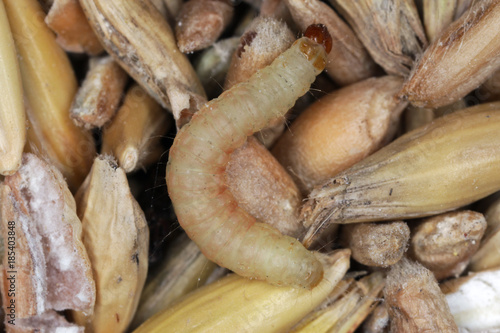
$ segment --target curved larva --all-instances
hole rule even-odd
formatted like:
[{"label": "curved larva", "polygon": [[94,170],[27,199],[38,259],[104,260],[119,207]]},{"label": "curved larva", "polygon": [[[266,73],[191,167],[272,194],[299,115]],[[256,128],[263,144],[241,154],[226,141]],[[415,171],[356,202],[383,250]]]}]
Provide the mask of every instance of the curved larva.
[{"label": "curved larva", "polygon": [[324,67],[326,52],[320,45],[303,36],[269,66],[259,71],[247,81],[233,87],[218,98],[208,103],[179,131],[171,148],[166,176],[169,193],[179,222],[189,236],[209,259],[245,277],[265,280],[276,285],[291,285],[313,288],[323,277],[323,268],[312,252],[307,250],[295,239],[280,234],[276,229],[257,221],[239,206],[224,183],[224,173],[231,152],[242,145],[248,136],[266,126],[271,121],[284,115],[293,105],[296,99],[307,92],[311,84]]}]

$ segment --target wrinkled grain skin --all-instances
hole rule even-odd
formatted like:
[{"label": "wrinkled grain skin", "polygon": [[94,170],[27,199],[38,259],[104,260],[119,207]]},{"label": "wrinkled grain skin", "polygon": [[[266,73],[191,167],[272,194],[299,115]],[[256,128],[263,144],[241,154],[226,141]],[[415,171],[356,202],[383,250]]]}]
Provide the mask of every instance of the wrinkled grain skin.
[{"label": "wrinkled grain skin", "polygon": [[440,289],[436,280],[431,272],[417,263],[404,259],[392,267],[387,277],[387,281],[384,290],[385,303],[390,317],[390,333],[396,333],[403,332],[408,333],[433,332],[454,333],[458,333],[458,329],[455,323],[443,293]]},{"label": "wrinkled grain skin", "polygon": [[427,49],[412,71],[401,92],[401,96],[405,97],[415,106],[434,108],[450,104],[463,97],[476,88],[495,72],[500,69],[500,1],[496,0],[476,1],[475,6],[471,7],[460,19],[452,23]]},{"label": "wrinkled grain skin", "polygon": [[316,186],[348,168],[382,147],[390,141],[396,132],[400,116],[407,103],[400,101],[396,96],[402,85],[403,79],[396,76],[386,76],[384,77],[367,79],[334,92],[320,99],[305,110],[291,125],[280,138],[272,150],[273,154],[284,167],[288,170],[304,195],[308,194]]},{"label": "wrinkled grain skin", "polygon": [[264,280],[277,285],[290,285],[311,288],[321,280],[323,272],[322,264],[295,239],[282,235],[274,228],[258,222],[239,206],[225,184],[224,172],[231,153],[245,142],[248,136],[263,128],[289,110],[298,97],[306,93],[316,76],[324,68],[326,53],[323,47],[304,36],[296,42],[270,65],[260,70],[247,81],[235,86],[204,106],[189,123],[178,132],[170,151],[166,179],[170,197],[180,224],[209,259],[245,277]]},{"label": "wrinkled grain skin", "polygon": [[333,223],[346,223],[401,219],[428,216],[458,208],[500,190],[500,174],[497,168],[500,162],[500,103],[490,103],[458,111],[442,117],[427,125],[404,135],[372,155],[315,189],[302,209],[302,216],[308,231],[306,238],[308,243],[318,236]]},{"label": "wrinkled grain skin", "polygon": [[408,243],[410,236],[410,230],[408,226],[405,222],[400,221],[388,223],[368,223],[352,224],[343,226],[341,240],[346,247],[351,249],[353,259],[367,266],[386,267],[394,264],[399,261],[407,250]]},{"label": "wrinkled grain skin", "polygon": [[448,277],[459,276],[465,269],[468,264],[471,257],[478,249],[487,224],[484,216],[480,213],[469,211],[460,211],[456,212],[447,213],[426,219],[413,230],[411,239],[410,252],[411,256],[434,273],[436,279],[440,280]]}]

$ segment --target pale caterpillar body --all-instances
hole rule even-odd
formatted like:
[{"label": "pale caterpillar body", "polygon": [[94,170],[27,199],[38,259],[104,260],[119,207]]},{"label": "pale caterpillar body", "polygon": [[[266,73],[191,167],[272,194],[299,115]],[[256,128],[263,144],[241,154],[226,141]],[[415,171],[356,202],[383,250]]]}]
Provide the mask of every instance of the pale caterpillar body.
[{"label": "pale caterpillar body", "polygon": [[[272,121],[283,116],[294,104],[297,98],[305,94],[316,77],[324,68],[326,56],[325,48],[306,36],[298,40],[271,64],[258,72],[247,81],[233,87],[218,98],[206,103],[178,133],[170,150],[166,179],[169,193],[179,222],[188,235],[199,247],[208,259],[245,277],[267,281],[276,285],[290,285],[310,288],[318,284],[323,275],[323,267],[312,252],[308,251],[298,240],[281,234],[271,226],[259,222],[240,207],[225,184],[225,169],[232,152],[243,144],[248,136],[263,128]],[[312,37],[327,45],[328,32],[313,31]]]}]

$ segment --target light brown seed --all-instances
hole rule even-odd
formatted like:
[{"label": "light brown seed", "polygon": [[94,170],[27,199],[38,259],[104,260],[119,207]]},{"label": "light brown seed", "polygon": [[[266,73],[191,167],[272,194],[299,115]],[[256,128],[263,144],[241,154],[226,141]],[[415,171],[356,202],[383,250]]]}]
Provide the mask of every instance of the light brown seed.
[{"label": "light brown seed", "polygon": [[478,1],[458,20],[452,23],[427,49],[413,69],[402,90],[401,95],[407,98],[415,106],[435,108],[452,103],[463,97],[477,87],[496,71],[500,69],[500,2],[493,0]]},{"label": "light brown seed", "polygon": [[460,211],[456,212],[447,213],[426,219],[413,230],[410,245],[410,255],[435,274],[436,279],[440,280],[448,277],[459,276],[465,269],[469,262],[471,257],[478,249],[483,235],[486,228],[486,221],[483,215],[479,213],[471,211]]},{"label": "light brown seed", "polygon": [[332,4],[349,23],[376,63],[380,65],[388,74],[404,76],[408,75],[415,59],[419,56],[427,46],[427,40],[413,0],[382,0],[378,1],[368,0],[355,1],[345,0],[331,0]]},{"label": "light brown seed", "polygon": [[407,259],[403,259],[393,266],[387,277],[386,285],[384,289],[384,294],[385,302],[390,318],[390,331],[410,333],[415,332],[459,332],[445,298],[438,285],[436,280],[431,272],[419,264],[411,261]]},{"label": "light brown seed", "polygon": [[327,58],[326,73],[337,83],[342,86],[351,84],[373,76],[378,72],[376,65],[356,35],[346,23],[336,14],[334,10],[325,3],[317,0],[306,1],[298,0],[284,0],[288,7],[294,20],[303,32],[311,24],[319,23],[324,24],[332,37],[333,45],[332,49]]},{"label": "light brown seed", "polygon": [[342,227],[341,236],[341,241],[344,246],[350,248],[352,252],[352,258],[360,263],[368,266],[385,267],[392,265],[399,261],[407,250],[410,234],[410,230],[406,223],[402,221],[387,223],[363,223],[346,225]]},{"label": "light brown seed", "polygon": [[177,18],[175,28],[175,32],[178,46],[180,51],[184,53],[189,53],[203,49],[212,45],[219,37],[230,22],[233,16],[234,9],[229,0],[189,0],[183,4]]},{"label": "light brown seed", "polygon": [[46,17],[45,21],[50,28],[57,34],[57,41],[66,51],[80,53],[84,52],[93,55],[97,55],[103,52],[104,49],[88,22],[78,0],[55,0]]},{"label": "light brown seed", "polygon": [[297,187],[290,176],[279,163],[257,139],[250,137],[244,145],[231,154],[231,158],[226,168],[226,183],[239,205],[258,220],[264,221],[278,229],[282,234],[294,237],[297,237],[304,231],[299,219],[299,209],[302,203],[302,197]]},{"label": "light brown seed", "polygon": [[100,58],[91,58],[89,64],[89,69],[82,85],[77,92],[70,111],[70,115],[77,125],[89,129],[96,127],[101,127],[109,121],[114,116],[124,92],[123,91],[128,77],[125,71],[114,61],[112,57],[107,56]]},{"label": "light brown seed", "polygon": [[388,142],[396,132],[400,114],[407,104],[395,98],[404,79],[394,76],[368,79],[341,89],[320,99],[309,107],[292,123],[290,127],[277,142],[272,151],[280,163],[289,171],[304,195],[310,192],[315,186],[336,175],[377,150]]}]

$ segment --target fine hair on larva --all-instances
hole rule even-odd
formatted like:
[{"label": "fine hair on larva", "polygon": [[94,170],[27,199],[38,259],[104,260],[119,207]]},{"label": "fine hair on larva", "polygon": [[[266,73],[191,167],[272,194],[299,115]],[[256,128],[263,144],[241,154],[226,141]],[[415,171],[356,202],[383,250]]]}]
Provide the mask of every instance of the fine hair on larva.
[{"label": "fine hair on larva", "polygon": [[323,267],[313,252],[308,251],[297,239],[282,235],[274,228],[258,221],[240,207],[225,184],[225,169],[232,152],[243,144],[249,136],[265,127],[276,118],[282,117],[293,105],[298,98],[307,92],[314,79],[324,68],[326,56],[325,48],[318,43],[324,43],[328,50],[328,33],[316,27],[312,32],[312,39],[305,37],[299,39],[270,65],[259,71],[247,81],[234,86],[219,97],[205,104],[178,133],[170,150],[166,177],[168,189],[179,223],[208,259],[247,278],[264,280],[275,285],[287,285],[313,288],[323,277]]}]

